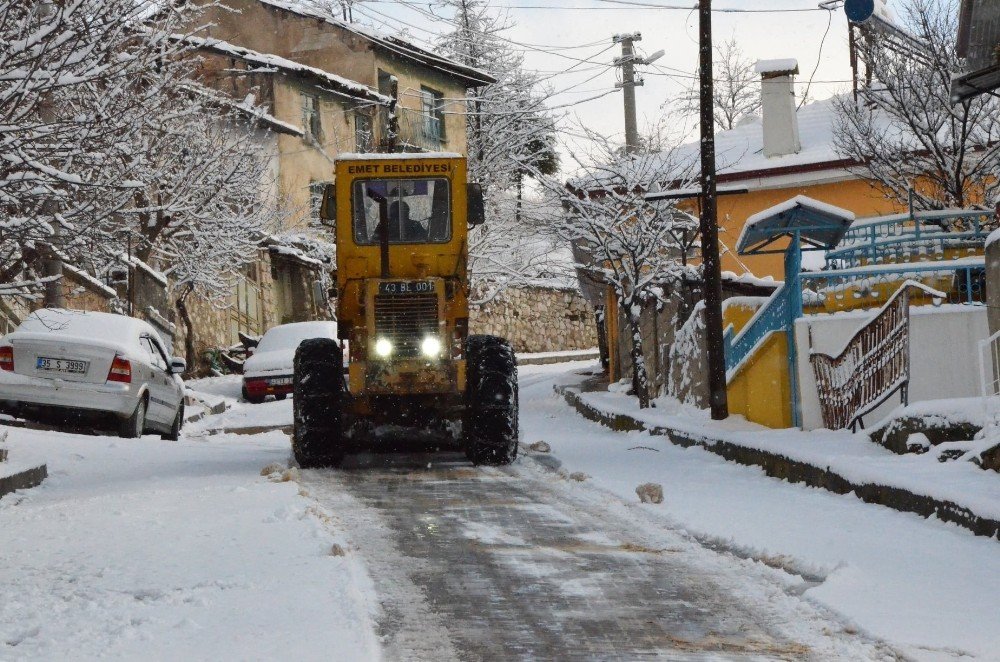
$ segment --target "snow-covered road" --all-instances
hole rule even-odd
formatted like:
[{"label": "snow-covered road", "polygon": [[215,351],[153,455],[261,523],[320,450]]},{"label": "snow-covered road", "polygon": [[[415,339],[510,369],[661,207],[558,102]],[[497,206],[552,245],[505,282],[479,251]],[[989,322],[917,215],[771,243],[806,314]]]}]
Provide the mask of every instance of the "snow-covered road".
[{"label": "snow-covered road", "polygon": [[[289,462],[289,441],[283,433],[227,434],[224,428],[280,428],[290,423],[289,401],[253,406],[237,403],[227,412],[190,425],[180,443],[148,436],[138,441],[11,428],[7,446],[19,461],[48,461],[50,478],[40,487],[0,499],[0,659],[300,659],[304,660],[623,659],[998,659],[1000,551],[996,543],[946,525],[770,478],[697,449],[681,449],[643,433],[616,433],[584,420],[553,393],[552,384],[588,363],[521,367],[522,444],[545,440],[553,453],[527,453],[508,469],[473,468],[457,454],[380,454],[352,456],[343,470],[303,471],[298,484],[260,476],[263,465]],[[232,402],[238,392],[238,379],[220,378],[191,385]],[[664,484],[664,504],[639,504],[633,488],[649,480]]]}]

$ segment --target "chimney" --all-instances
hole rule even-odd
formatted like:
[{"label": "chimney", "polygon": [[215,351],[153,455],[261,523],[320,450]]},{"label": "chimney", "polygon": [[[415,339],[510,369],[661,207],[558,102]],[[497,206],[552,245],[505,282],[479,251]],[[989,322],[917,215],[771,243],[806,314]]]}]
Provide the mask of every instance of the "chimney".
[{"label": "chimney", "polygon": [[794,87],[794,75],[799,73],[796,59],[779,59],[775,60],[759,60],[754,68],[761,76],[762,82],[763,150],[766,157],[780,156],[799,152],[801,148],[796,113]]}]

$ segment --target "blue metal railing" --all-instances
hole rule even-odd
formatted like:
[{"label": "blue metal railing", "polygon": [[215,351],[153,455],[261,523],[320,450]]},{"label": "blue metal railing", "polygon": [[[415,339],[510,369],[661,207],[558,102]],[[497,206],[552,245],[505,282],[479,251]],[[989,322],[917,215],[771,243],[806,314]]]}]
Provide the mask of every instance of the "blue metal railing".
[{"label": "blue metal railing", "polygon": [[[771,296],[765,305],[760,308],[738,334],[734,334],[732,324],[724,331],[725,361],[727,374],[736,368],[752,353],[754,349],[769,333],[786,329],[789,323],[793,289],[783,283]],[[802,296],[800,291],[795,296]]]},{"label": "blue metal railing", "polygon": [[952,282],[946,302],[976,304],[985,300],[985,279],[984,258],[980,256],[941,263],[917,263],[894,265],[874,265],[849,269],[802,273],[793,285],[786,283],[778,288],[738,334],[731,325],[724,331],[725,362],[727,373],[731,372],[747,358],[769,333],[782,330],[791,333],[793,323],[802,313],[804,298],[808,297],[811,303],[820,301],[831,293],[835,297],[869,298],[871,305],[879,305],[895,293],[895,288],[879,286],[901,283],[908,278],[913,279],[951,277]]},{"label": "blue metal railing", "polygon": [[[934,278],[951,278],[951,287],[946,288],[948,303],[978,304],[985,301],[985,258],[980,256],[961,259],[936,263],[919,263],[871,265],[846,269],[802,273],[800,279],[810,292],[824,298],[831,294],[837,299],[850,296],[856,299],[870,298],[873,305],[880,305],[880,300],[885,301],[894,293],[895,288],[879,287],[891,284],[901,283],[908,278],[915,280]],[[800,288],[799,295],[804,293]]]},{"label": "blue metal railing", "polygon": [[981,249],[989,232],[995,224],[993,212],[980,210],[942,210],[890,216],[880,220],[856,223],[846,232],[838,248],[827,252],[826,261],[829,268],[843,269],[878,263],[944,260],[946,249],[965,248],[975,251]]}]

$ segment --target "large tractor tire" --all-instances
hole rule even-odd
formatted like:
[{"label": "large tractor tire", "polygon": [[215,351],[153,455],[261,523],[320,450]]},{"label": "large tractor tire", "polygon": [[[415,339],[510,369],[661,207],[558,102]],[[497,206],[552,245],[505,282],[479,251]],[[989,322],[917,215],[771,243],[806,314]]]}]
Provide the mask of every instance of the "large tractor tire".
[{"label": "large tractor tire", "polygon": [[518,450],[518,389],[516,360],[512,346],[505,340],[494,336],[482,335],[471,335],[467,341],[467,377],[463,433],[466,456],[476,465],[507,465],[515,460]]},{"label": "large tractor tire", "polygon": [[294,358],[293,397],[293,411],[294,417],[292,441],[293,455],[302,468],[338,466],[344,458],[344,449],[342,423],[342,412],[345,396],[345,387],[343,377],[343,358],[341,348],[335,340],[323,338],[305,339],[297,348]]}]

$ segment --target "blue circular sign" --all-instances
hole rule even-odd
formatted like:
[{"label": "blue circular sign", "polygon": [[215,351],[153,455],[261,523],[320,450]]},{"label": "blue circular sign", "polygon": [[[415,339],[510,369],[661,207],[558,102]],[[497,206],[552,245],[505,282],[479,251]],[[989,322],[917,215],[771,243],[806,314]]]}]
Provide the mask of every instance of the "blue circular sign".
[{"label": "blue circular sign", "polygon": [[875,0],[846,0],[844,9],[849,21],[857,23],[862,23],[868,20],[873,15],[875,7]]}]

